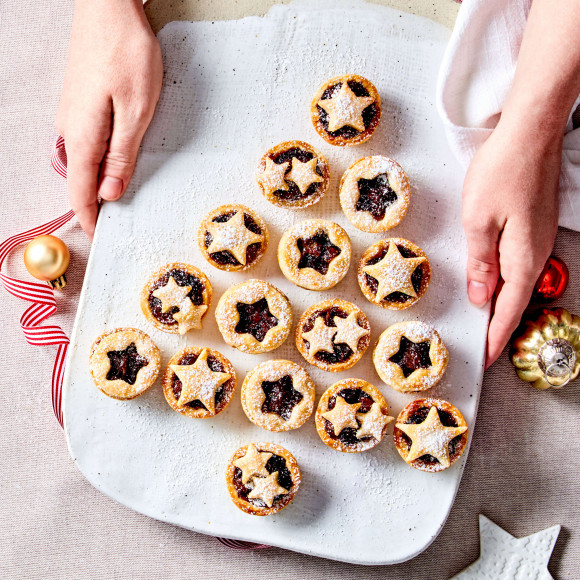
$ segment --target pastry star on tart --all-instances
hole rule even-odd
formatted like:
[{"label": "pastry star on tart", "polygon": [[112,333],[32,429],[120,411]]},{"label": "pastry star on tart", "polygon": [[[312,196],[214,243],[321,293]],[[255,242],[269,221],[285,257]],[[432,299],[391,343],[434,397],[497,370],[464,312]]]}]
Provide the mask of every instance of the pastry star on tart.
[{"label": "pastry star on tart", "polygon": [[341,452],[354,453],[365,451],[375,446],[384,438],[388,424],[394,420],[388,414],[389,409],[387,403],[378,389],[369,383],[359,379],[347,379],[338,382],[333,385],[322,395],[316,413],[316,426],[318,434],[326,445]]},{"label": "pastry star on tart", "polygon": [[214,209],[205,217],[200,226],[198,234],[199,247],[206,260],[215,267],[227,271],[238,271],[248,269],[257,263],[263,256],[268,246],[269,234],[264,220],[250,208],[239,204],[227,204]]},{"label": "pastry star on tart", "polygon": [[370,324],[364,312],[352,303],[339,299],[323,301],[308,308],[298,321],[296,332],[296,345],[299,351],[308,362],[324,370],[332,372],[342,371],[352,367],[360,360],[370,343]]},{"label": "pastry star on tart", "polygon": [[226,483],[231,499],[237,507],[246,513],[259,516],[270,515],[284,509],[293,499],[300,486],[301,476],[299,468],[295,458],[291,453],[281,446],[271,443],[262,442],[249,444],[238,449],[231,459],[226,470]]},{"label": "pastry star on tart", "polygon": [[466,447],[468,435],[468,426],[459,410],[448,402],[441,399],[428,398],[414,400],[402,410],[396,421],[393,434],[396,447],[402,458],[411,466],[422,471],[437,472],[448,468],[459,459]]},{"label": "pastry star on tart", "polygon": [[211,304],[212,288],[208,278],[202,271],[192,265],[181,263],[171,263],[164,266],[150,276],[141,293],[140,300],[141,309],[148,321],[159,330],[169,333],[175,333],[184,334],[193,329],[201,329],[203,318],[206,314]]}]

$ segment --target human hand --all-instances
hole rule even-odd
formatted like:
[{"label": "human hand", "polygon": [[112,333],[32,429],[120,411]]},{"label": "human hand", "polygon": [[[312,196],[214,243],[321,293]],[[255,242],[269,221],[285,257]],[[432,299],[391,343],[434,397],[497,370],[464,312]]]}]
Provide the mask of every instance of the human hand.
[{"label": "human hand", "polygon": [[467,279],[469,299],[476,305],[483,306],[496,294],[495,308],[489,325],[486,368],[498,358],[518,324],[531,296],[534,285],[552,249],[557,230],[558,218],[558,184],[561,160],[562,135],[548,135],[502,120],[474,157],[466,175],[463,192],[463,221],[468,247]]},{"label": "human hand", "polygon": [[98,195],[105,200],[118,200],[126,189],[133,172],[140,143],[151,120],[160,94],[163,72],[160,46],[147,21],[141,0],[76,0],[66,75],[55,123],[57,130],[65,140],[67,159],[67,179],[70,203],[87,235],[92,239],[98,212]]}]

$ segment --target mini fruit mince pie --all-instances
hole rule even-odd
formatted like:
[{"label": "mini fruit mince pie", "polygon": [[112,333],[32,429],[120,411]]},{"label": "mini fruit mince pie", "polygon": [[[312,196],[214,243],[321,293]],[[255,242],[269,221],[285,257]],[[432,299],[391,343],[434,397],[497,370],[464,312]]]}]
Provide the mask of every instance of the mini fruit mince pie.
[{"label": "mini fruit mince pie", "polygon": [[301,477],[298,465],[292,454],[282,447],[271,443],[253,443],[242,447],[235,452],[228,465],[226,472],[226,483],[232,500],[237,507],[248,514],[262,516],[273,514],[285,508],[293,499],[300,485]]},{"label": "mini fruit mince pie", "polygon": [[228,204],[217,208],[211,211],[202,222],[198,234],[199,246],[203,255],[210,264],[222,270],[231,271],[237,271],[249,268],[259,261],[266,251],[268,243],[268,231],[264,220],[249,208],[238,204]]},{"label": "mini fruit mince pie", "polygon": [[258,426],[271,431],[285,431],[298,428],[303,425],[312,413],[314,408],[315,386],[307,372],[298,364],[285,360],[271,360],[260,364],[247,375],[243,383],[241,393],[242,407],[249,420]]},{"label": "mini fruit mince pie", "polygon": [[366,298],[373,303],[385,308],[393,310],[400,310],[408,308],[417,302],[425,293],[430,282],[431,272],[429,261],[423,250],[408,240],[401,238],[382,239],[367,249],[360,260],[358,274],[358,281],[362,291]]},{"label": "mini fruit mince pie", "polygon": [[429,472],[437,472],[446,469],[459,459],[466,447],[468,438],[468,426],[459,410],[448,402],[441,399],[428,398],[415,400],[408,404],[400,413],[395,424],[393,435],[396,447],[400,455],[408,464],[417,469]]},{"label": "mini fruit mince pie", "polygon": [[273,285],[265,281],[253,279],[230,287],[222,296],[218,303],[215,314],[218,327],[226,343],[242,351],[255,354],[271,351],[278,347],[285,341],[289,334],[292,321],[291,307],[288,298]]},{"label": "mini fruit mince pie", "polygon": [[380,97],[374,85],[364,77],[357,75],[344,75],[328,80],[319,90],[311,103],[311,116],[315,129],[323,139],[332,145],[340,146],[361,144],[369,139],[375,130],[380,120],[381,112]]},{"label": "mini fruit mince pie", "polygon": [[399,164],[389,158],[382,156],[374,156],[361,159],[349,167],[342,177],[339,188],[339,194],[341,206],[347,218],[354,226],[363,231],[373,233],[384,232],[398,225],[405,215],[409,206],[410,196],[410,187],[408,177]]},{"label": "mini fruit mince pie", "polygon": [[385,383],[397,391],[404,392],[424,391],[432,387],[439,382],[447,367],[449,357],[447,349],[436,330],[422,322],[408,321],[394,324],[385,330],[381,335],[373,354],[373,361],[378,374]]},{"label": "mini fruit mince pie", "polygon": [[232,397],[236,387],[236,377],[234,368],[228,359],[217,351],[211,349],[198,347],[187,347],[178,352],[170,360],[163,377],[163,389],[166,400],[174,410],[184,415],[195,418],[206,418],[215,416],[226,408]]},{"label": "mini fruit mince pie", "polygon": [[184,334],[192,329],[201,329],[201,322],[210,307],[212,295],[212,288],[208,279],[202,271],[192,265],[181,263],[171,263],[161,268],[151,276],[142,291],[140,301],[142,311],[149,322],[159,330],[170,333],[178,334]]},{"label": "mini fruit mince pie", "polygon": [[259,162],[256,175],[256,179],[265,198],[275,205],[289,209],[295,209],[307,207],[319,201],[328,189],[330,174],[327,161],[316,149],[307,143],[299,141],[288,141],[275,146],[266,152]]},{"label": "mini fruit mince pie", "polygon": [[97,387],[105,394],[115,399],[126,400],[134,398],[144,393],[154,382],[158,374],[160,365],[160,351],[147,334],[137,329],[129,328],[120,328],[103,333],[97,338],[92,346],[89,359],[89,367],[91,375]]},{"label": "mini fruit mince pie", "polygon": [[305,311],[298,322],[296,330],[296,344],[299,351],[308,362],[325,371],[336,372],[348,369],[355,365],[360,359],[370,344],[370,324],[367,317],[356,305],[341,299],[331,299],[314,305]]},{"label": "mini fruit mince pie", "polygon": [[334,384],[323,394],[319,402],[315,416],[317,431],[323,442],[330,447],[339,451],[353,453],[360,452],[370,449],[379,443],[384,437],[387,426],[394,419],[388,415],[388,405],[381,393],[371,384],[361,379],[345,379]]},{"label": "mini fruit mince pie", "polygon": [[298,286],[312,290],[325,290],[333,287],[341,281],[347,273],[350,263],[352,249],[350,239],[345,230],[336,223],[319,219],[313,219],[296,224],[284,233],[280,241],[278,249],[278,258],[281,269],[286,278]]}]

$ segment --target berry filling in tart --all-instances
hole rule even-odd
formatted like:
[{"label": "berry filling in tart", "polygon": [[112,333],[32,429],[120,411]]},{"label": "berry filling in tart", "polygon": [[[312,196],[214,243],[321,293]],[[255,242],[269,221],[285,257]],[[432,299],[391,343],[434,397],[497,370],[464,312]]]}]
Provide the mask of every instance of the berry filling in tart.
[{"label": "berry filling in tart", "polygon": [[295,389],[290,375],[286,375],[276,381],[266,381],[262,382],[262,389],[266,398],[262,405],[262,413],[275,413],[285,421],[289,420],[292,414],[292,409],[305,397]]},{"label": "berry filling in tart", "polygon": [[[346,388],[341,390],[329,399],[328,410],[330,411],[335,408],[337,397],[341,397],[350,405],[361,403],[356,413],[367,413],[371,408],[374,402],[373,398],[361,389],[356,389]],[[359,439],[356,435],[358,428],[350,427],[343,428],[337,436],[335,433],[335,427],[330,421],[324,418],[326,432],[331,439],[337,439],[345,445],[356,445],[361,441],[370,439],[370,436]]]},{"label": "berry filling in tart", "polygon": [[278,320],[270,311],[266,298],[262,298],[253,304],[247,304],[238,302],[236,306],[239,316],[239,321],[235,328],[235,332],[239,334],[251,334],[258,342],[262,342],[269,330],[278,325]]},{"label": "berry filling in tart", "polygon": [[162,301],[153,295],[154,291],[161,287],[165,287],[172,276],[177,285],[182,287],[189,286],[191,289],[187,296],[191,301],[193,305],[198,306],[204,304],[203,297],[204,286],[202,282],[195,276],[183,270],[173,269],[161,276],[150,288],[148,300],[150,310],[155,319],[166,325],[174,325],[178,324],[173,315],[179,311],[179,307],[174,306],[164,312],[162,310]]},{"label": "berry filling in tart", "polygon": [[[215,262],[221,265],[230,265],[239,266],[241,264],[231,252],[226,250],[211,253],[210,256]],[[255,261],[259,254],[262,246],[262,242],[257,242],[247,246],[246,253],[246,263],[251,263]],[[264,233],[260,227],[249,214],[244,213],[244,224],[246,228],[255,234],[260,235]],[[234,211],[223,214],[212,219],[213,222],[224,223],[230,220],[237,213]],[[210,232],[205,232],[204,241],[205,248],[209,248],[214,238]]]},{"label": "berry filling in tart", "polygon": [[297,245],[301,255],[298,265],[299,270],[307,267],[312,268],[322,275],[326,275],[328,271],[331,261],[341,253],[341,249],[332,243],[326,231],[321,230],[311,237],[306,239],[301,238],[297,240]]},{"label": "berry filling in tart", "polygon": [[106,353],[110,363],[110,368],[105,378],[110,381],[117,380],[122,380],[130,385],[134,385],[136,381],[138,372],[144,367],[149,364],[149,359],[138,354],[135,344],[131,343],[126,349],[118,351],[110,351]]},{"label": "berry filling in tart", "polygon": [[[320,121],[329,135],[333,137],[341,137],[346,139],[350,139],[359,135],[360,131],[348,125],[342,127],[335,131],[329,131],[329,115],[318,103],[317,108]],[[361,112],[365,130],[378,122],[378,117],[380,113],[375,103],[372,103]],[[356,97],[367,97],[371,96],[369,92],[362,83],[352,80],[347,83],[349,88]],[[332,99],[340,90],[342,86],[342,81],[324,90],[321,100]]]},{"label": "berry filling in tart", "polygon": [[[354,354],[352,349],[347,343],[339,343],[333,342],[333,351],[329,352],[325,350],[320,350],[314,354],[314,358],[323,362],[330,364],[335,364],[345,362]],[[303,327],[302,333],[304,334],[310,331],[314,326],[317,318],[322,318],[327,328],[337,328],[333,317],[338,317],[344,319],[348,318],[348,314],[343,310],[334,306],[328,310],[315,312],[307,321]],[[368,341],[368,337],[361,337],[365,339]]]},{"label": "berry filling in tart", "polygon": [[368,211],[377,220],[382,220],[384,219],[387,208],[397,201],[397,194],[390,186],[387,173],[383,173],[370,180],[362,178],[358,180],[359,197],[356,206],[356,211]]},{"label": "berry filling in tart", "polygon": [[[416,293],[419,293],[423,277],[423,269],[420,264],[414,271],[411,277],[411,283]],[[384,299],[389,302],[403,303],[413,298],[402,292],[397,291],[389,294]],[[371,266],[381,261],[388,251],[388,245],[383,248],[372,258],[366,262],[366,266]],[[398,250],[403,258],[414,258],[419,257],[414,252],[402,245],[397,244]],[[377,293],[379,282],[367,273],[365,273],[365,279],[373,294]]]},{"label": "berry filling in tart", "polygon": [[[215,394],[215,414],[219,413],[229,402],[225,396],[232,380],[231,378],[219,387]],[[207,356],[207,365],[212,372],[223,373],[227,371],[224,365],[218,359],[211,355]],[[171,385],[175,399],[179,399],[182,391],[182,383],[178,377],[174,372]],[[179,359],[175,364],[182,365],[193,365],[198,359],[200,354],[189,353]],[[187,406],[194,409],[208,409],[200,400],[196,399],[185,404]]]},{"label": "berry filling in tart", "polygon": [[[276,507],[276,503],[282,499],[288,493],[286,491],[274,497],[272,506],[268,506],[263,499],[248,497],[253,488],[247,485],[242,482],[242,470],[236,466],[234,471],[233,484],[239,498],[257,507],[265,508],[272,507]],[[287,466],[286,459],[273,453],[265,465],[266,470],[270,475],[277,472],[277,482],[279,486],[285,490],[291,490],[293,483],[291,473]],[[254,478],[254,483],[258,478]]]},{"label": "berry filling in tart", "polygon": [[[285,179],[288,189],[279,189],[273,192],[273,195],[285,201],[291,202],[306,198],[311,196],[321,187],[322,179],[321,182],[312,182],[304,192],[299,187],[290,177],[294,158],[303,163],[307,163],[315,157],[313,153],[294,147],[275,155],[272,159],[276,165],[281,165],[288,162],[288,168],[285,174]],[[315,172],[320,178],[324,178],[324,176],[317,163]]]},{"label": "berry filling in tart", "polygon": [[428,341],[416,343],[402,336],[400,342],[400,348],[398,352],[388,359],[400,366],[405,378],[409,376],[416,370],[420,368],[429,368],[433,365],[429,355],[430,351],[431,343]]}]

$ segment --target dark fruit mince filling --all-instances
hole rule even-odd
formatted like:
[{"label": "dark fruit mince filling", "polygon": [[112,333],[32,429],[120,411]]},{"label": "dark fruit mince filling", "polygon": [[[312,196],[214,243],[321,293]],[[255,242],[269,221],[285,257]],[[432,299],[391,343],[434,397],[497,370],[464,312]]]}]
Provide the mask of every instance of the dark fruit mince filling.
[{"label": "dark fruit mince filling", "polygon": [[302,401],[303,395],[293,388],[293,381],[291,375],[286,375],[276,381],[266,381],[262,382],[261,387],[265,395],[265,400],[261,408],[262,413],[275,413],[287,422],[290,419],[293,408]]},{"label": "dark fruit mince filling", "polygon": [[[412,274],[411,279],[412,286],[418,295],[423,278],[423,270],[422,265],[419,265]],[[384,299],[388,302],[404,303],[413,298],[399,291],[387,295]],[[367,266],[373,265],[379,262],[388,252],[388,245],[372,258],[366,262]],[[373,294],[376,294],[378,287],[378,283],[376,279],[365,273],[365,278],[367,283]],[[397,244],[399,251],[404,258],[412,258],[417,257],[417,254],[405,247]]]},{"label": "dark fruit mince filling", "polygon": [[[228,380],[219,388],[215,395],[215,413],[221,411],[225,403],[225,395],[231,380]],[[208,367],[215,372],[226,372],[224,365],[218,359],[211,355],[207,357]],[[171,385],[175,398],[179,399],[182,389],[182,383],[174,372]],[[193,365],[200,355],[191,353],[185,355],[179,360],[178,365]],[[186,404],[186,406],[195,409],[207,409],[203,403],[197,399]]]},{"label": "dark fruit mince filling", "polygon": [[[373,398],[361,389],[354,389],[346,388],[341,390],[329,400],[328,409],[331,410],[335,407],[337,395],[343,397],[346,402],[350,404],[355,404],[360,402],[361,404],[357,412],[364,413],[368,412],[374,402]],[[356,445],[362,440],[366,440],[371,437],[366,437],[359,439],[356,435],[357,429],[350,427],[344,428],[337,437],[334,432],[334,427],[330,421],[324,419],[325,423],[325,432],[333,439],[337,439],[345,445]]]},{"label": "dark fruit mince filling", "polygon": [[391,356],[389,360],[399,365],[401,368],[405,378],[409,376],[416,370],[420,368],[428,368],[432,366],[432,362],[429,355],[430,347],[430,341],[416,343],[403,336],[401,338],[399,351],[395,355]]},{"label": "dark fruit mince filling", "polygon": [[[215,252],[210,254],[212,260],[221,265],[230,265],[237,266],[242,264],[228,251]],[[262,246],[262,242],[257,242],[248,246],[246,252],[246,263],[250,264],[254,262],[260,251]],[[263,234],[262,230],[252,217],[244,212],[244,223],[245,227],[254,233],[259,235]],[[213,222],[223,223],[228,221],[234,216],[236,212],[229,212],[213,218]],[[213,240],[212,234],[206,232],[204,238],[204,244],[207,249],[210,246]]]},{"label": "dark fruit mince filling", "polygon": [[127,348],[121,351],[112,351],[106,352],[110,362],[110,368],[106,376],[107,380],[122,380],[130,385],[134,385],[136,381],[138,372],[144,367],[149,364],[149,359],[138,354],[135,344],[131,343]]},{"label": "dark fruit mince filling", "polygon": [[311,267],[322,275],[326,275],[328,271],[330,263],[341,253],[341,249],[331,242],[326,231],[321,230],[315,233],[312,237],[304,239],[300,238],[296,242],[301,255],[298,265],[299,269]]},{"label": "dark fruit mince filling", "polygon": [[387,173],[383,173],[370,180],[362,178],[358,180],[359,198],[356,204],[356,211],[368,211],[375,219],[379,221],[384,219],[387,208],[397,201],[397,194],[390,186]]},{"label": "dark fruit mince filling", "polygon": [[150,310],[153,316],[162,324],[171,325],[178,324],[172,316],[180,309],[177,307],[173,307],[163,313],[161,300],[153,296],[153,292],[159,288],[165,286],[171,276],[179,286],[190,286],[191,290],[187,295],[195,306],[203,304],[203,297],[204,287],[201,281],[197,277],[182,270],[175,269],[166,273],[161,277],[151,286],[148,301]]},{"label": "dark fruit mince filling", "polygon": [[263,341],[268,331],[278,325],[278,319],[270,312],[268,303],[265,297],[252,304],[237,303],[236,307],[239,314],[239,320],[234,330],[239,334],[250,334],[259,342]]},{"label": "dark fruit mince filling", "polygon": [[[334,344],[334,349],[332,353],[325,351],[318,351],[313,357],[328,364],[336,364],[344,362],[350,358],[353,354],[353,350],[345,343]],[[341,318],[347,318],[348,314],[340,308],[334,306],[326,311],[315,311],[303,326],[303,333],[310,331],[314,327],[315,319],[322,316],[326,326],[333,328],[336,327],[334,320],[335,315]]]},{"label": "dark fruit mince filling", "polygon": [[[328,130],[329,121],[328,120],[328,115],[323,108],[317,105],[318,112],[320,121],[329,135],[333,137],[341,137],[347,139],[353,138],[360,134],[355,128],[348,126],[344,126],[336,131],[332,132]],[[372,103],[363,110],[362,114],[365,130],[369,128],[375,121],[379,111],[375,103]],[[362,83],[354,81],[348,81],[348,86],[357,97],[368,97],[370,94]],[[331,99],[342,87],[342,83],[338,83],[326,89],[322,95],[321,100]]]},{"label": "dark fruit mince filling", "polygon": [[[426,419],[431,407],[421,407],[413,412],[405,422],[407,424],[417,424],[421,423]],[[458,425],[453,415],[444,410],[437,409],[440,421],[445,427],[457,427]],[[451,460],[456,452],[458,444],[460,443],[463,435],[459,435],[449,442],[449,453]],[[428,454],[418,457],[416,461],[420,461],[426,464],[438,464],[439,462],[436,458]],[[409,450],[412,444],[412,441],[406,434],[401,431],[399,431],[400,436],[406,441]]]},{"label": "dark fruit mince filling", "polygon": [[[278,472],[278,481],[279,485],[287,490],[292,488],[293,482],[290,471],[287,466],[285,458],[274,453],[265,466],[268,473]],[[248,495],[252,488],[248,485],[242,484],[242,471],[236,467],[234,472],[233,483],[239,497],[257,507],[268,507],[263,500],[248,498]],[[277,501],[286,494],[282,494],[274,499],[273,507]]]},{"label": "dark fruit mince filling", "polygon": [[[303,194],[295,183],[287,179],[288,190],[275,190],[274,195],[279,198],[286,201],[292,202],[312,196],[321,186],[321,182],[312,183]],[[273,162],[280,165],[290,161],[286,175],[291,171],[291,162],[293,158],[297,158],[300,162],[305,163],[314,158],[314,154],[299,148],[292,148],[278,154],[272,158]],[[316,173],[322,177],[324,176],[317,164]]]}]

